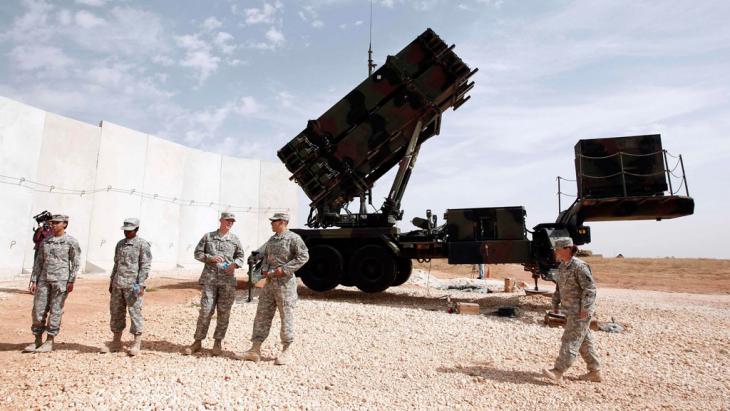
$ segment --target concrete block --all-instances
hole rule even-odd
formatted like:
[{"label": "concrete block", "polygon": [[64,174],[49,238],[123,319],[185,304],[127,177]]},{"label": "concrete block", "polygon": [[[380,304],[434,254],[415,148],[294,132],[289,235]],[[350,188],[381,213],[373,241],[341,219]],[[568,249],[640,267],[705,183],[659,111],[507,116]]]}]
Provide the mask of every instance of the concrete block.
[{"label": "concrete block", "polygon": [[460,302],[456,302],[456,309],[457,313],[461,314],[480,315],[480,307],[478,304],[474,303]]}]

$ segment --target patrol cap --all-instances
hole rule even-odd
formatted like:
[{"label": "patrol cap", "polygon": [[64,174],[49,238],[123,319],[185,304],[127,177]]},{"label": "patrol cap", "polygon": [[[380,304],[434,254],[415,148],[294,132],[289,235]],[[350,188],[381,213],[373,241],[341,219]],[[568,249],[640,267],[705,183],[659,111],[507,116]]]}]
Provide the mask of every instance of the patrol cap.
[{"label": "patrol cap", "polygon": [[268,219],[271,221],[283,220],[288,222],[289,220],[289,215],[286,213],[276,213],[271,217]]},{"label": "patrol cap", "polygon": [[558,249],[570,247],[574,246],[572,238],[568,237],[558,237],[553,239],[552,238],[553,248],[554,249]]},{"label": "patrol cap", "polygon": [[220,219],[231,220],[236,220],[235,214],[231,212],[222,212],[220,218]]},{"label": "patrol cap", "polygon": [[135,218],[129,218],[124,220],[123,225],[121,228],[122,230],[129,231],[137,229],[139,226],[139,219]]},{"label": "patrol cap", "polygon": [[50,221],[55,222],[68,222],[69,218],[67,215],[58,214],[54,214],[51,219]]}]

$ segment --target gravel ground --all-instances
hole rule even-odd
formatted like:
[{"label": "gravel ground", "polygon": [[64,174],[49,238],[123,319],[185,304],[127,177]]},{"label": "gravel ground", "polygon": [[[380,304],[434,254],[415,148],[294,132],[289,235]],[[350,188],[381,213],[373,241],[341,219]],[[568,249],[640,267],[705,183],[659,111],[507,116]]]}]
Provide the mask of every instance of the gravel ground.
[{"label": "gravel ground", "polygon": [[[160,280],[145,301],[146,332],[142,355],[133,359],[123,353],[102,355],[97,348],[109,338],[107,307],[97,303],[77,324],[76,331],[63,329],[55,352],[48,354],[22,354],[18,351],[31,340],[29,333],[30,296],[3,289],[0,311],[12,303],[28,309],[1,327],[0,352],[4,364],[0,373],[0,409],[50,408],[55,409],[249,409],[254,408],[371,409],[730,409],[730,295],[703,295],[608,289],[599,290],[599,321],[613,318],[627,328],[622,334],[596,332],[597,347],[604,364],[604,382],[599,384],[575,380],[586,368],[580,358],[561,386],[549,383],[539,374],[542,367],[550,365],[557,353],[562,329],[543,326],[541,320],[550,298],[513,293],[478,293],[447,290],[453,300],[479,302],[482,316],[447,314],[445,291],[421,286],[422,276],[416,275],[413,283],[371,296],[347,287],[317,295],[300,286],[294,365],[277,366],[272,362],[279,349],[277,317],[263,351],[265,360],[256,364],[232,359],[233,352],[246,350],[256,306],[245,302],[243,291],[234,306],[223,357],[211,357],[208,351],[189,358],[178,353],[191,341],[197,315],[197,293],[192,282]],[[73,298],[105,298],[104,279],[85,279],[89,286]],[[516,318],[502,318],[490,315],[499,305],[519,305],[520,315]],[[182,299],[163,302],[161,296],[187,291]],[[126,346],[131,337],[125,333]]]}]

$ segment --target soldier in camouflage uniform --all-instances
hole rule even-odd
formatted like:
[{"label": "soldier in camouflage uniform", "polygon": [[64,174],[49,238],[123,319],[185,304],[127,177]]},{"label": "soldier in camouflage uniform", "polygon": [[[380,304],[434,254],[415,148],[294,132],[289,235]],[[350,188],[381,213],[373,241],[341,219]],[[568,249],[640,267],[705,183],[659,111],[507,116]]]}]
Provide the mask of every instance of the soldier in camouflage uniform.
[{"label": "soldier in camouflage uniform", "polygon": [[260,360],[261,345],[268,336],[275,311],[278,307],[281,320],[281,329],[280,336],[283,346],[282,351],[275,360],[275,364],[284,365],[291,361],[291,353],[290,346],[294,339],[294,311],[297,300],[297,281],[294,273],[305,264],[309,258],[308,250],[303,240],[299,235],[288,230],[289,215],[284,213],[277,213],[270,218],[272,229],[275,233],[264,245],[257,250],[259,257],[252,256],[248,258],[254,262],[257,258],[262,258],[261,272],[266,278],[266,282],[260,295],[253,327],[252,347],[246,352],[236,358],[256,362]]},{"label": "soldier in camouflage uniform", "polygon": [[126,316],[125,309],[129,311],[131,325],[130,332],[134,337],[134,341],[128,353],[131,357],[140,353],[143,328],[142,304],[146,286],[145,282],[148,277],[152,258],[149,242],[136,235],[139,229],[139,220],[135,218],[125,219],[121,228],[124,232],[125,238],[118,242],[115,249],[114,263],[109,287],[110,297],[110,327],[113,334],[113,341],[101,349],[102,353],[118,352],[122,345],[121,339],[122,333],[126,326]]},{"label": "soldier in camouflage uniform", "polygon": [[[64,304],[68,294],[73,291],[74,284],[80,265],[80,256],[81,252],[78,241],[73,237],[65,233],[68,223],[68,215],[55,214],[50,221],[53,232],[53,236],[42,241],[34,262],[29,290],[34,296],[32,315],[32,331],[35,336],[35,342],[24,348],[23,352],[51,352],[53,348],[54,337],[59,333]],[[42,334],[47,331],[47,339],[43,343]]]},{"label": "soldier in camouflage uniform", "polygon": [[587,365],[588,373],[581,376],[580,379],[596,382],[602,381],[600,362],[593,346],[593,338],[589,325],[595,310],[596,288],[590,268],[585,262],[575,257],[577,250],[570,237],[561,237],[553,240],[553,245],[555,256],[560,263],[555,279],[556,283],[556,289],[553,295],[552,304],[553,312],[557,313],[561,307],[566,319],[561,347],[553,369],[543,369],[543,374],[554,382],[560,382],[564,373],[574,362],[579,352]]},{"label": "soldier in camouflage uniform", "polygon": [[222,212],[219,220],[220,225],[218,230],[205,234],[198,244],[194,252],[195,259],[206,264],[198,281],[202,289],[199,315],[193,343],[182,352],[187,356],[199,351],[202,346],[202,341],[206,337],[213,313],[217,308],[217,322],[214,334],[214,344],[212,353],[215,357],[222,353],[222,342],[227,331],[231,310],[235,297],[236,280],[234,275],[235,269],[245,265],[244,258],[245,254],[238,237],[229,231],[235,222],[235,214],[228,212]]}]

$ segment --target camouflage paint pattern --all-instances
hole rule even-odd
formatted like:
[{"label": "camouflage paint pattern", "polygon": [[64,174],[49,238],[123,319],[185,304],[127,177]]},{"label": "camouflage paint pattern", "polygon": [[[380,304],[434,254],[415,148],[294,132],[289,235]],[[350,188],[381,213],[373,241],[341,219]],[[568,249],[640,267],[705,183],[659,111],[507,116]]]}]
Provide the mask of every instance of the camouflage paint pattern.
[{"label": "camouflage paint pattern", "polygon": [[[402,159],[414,130],[420,133],[419,143],[438,133],[441,113],[451,107],[456,108],[469,98],[464,96],[472,86],[466,82],[473,73],[433,31],[428,29],[395,56],[388,56],[386,63],[316,120],[310,121],[305,129],[277,153],[312,202],[312,206],[324,211],[337,212],[356,196],[372,187],[375,182]],[[414,129],[420,120],[421,130]]]}]

